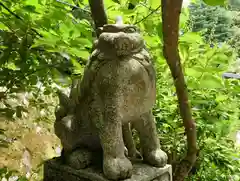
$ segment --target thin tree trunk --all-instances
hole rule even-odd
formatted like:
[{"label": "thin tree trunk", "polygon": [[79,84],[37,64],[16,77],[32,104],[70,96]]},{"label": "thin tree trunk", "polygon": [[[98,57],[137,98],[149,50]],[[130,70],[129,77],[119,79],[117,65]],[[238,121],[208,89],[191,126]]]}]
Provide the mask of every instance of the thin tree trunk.
[{"label": "thin tree trunk", "polygon": [[107,18],[106,12],[105,12],[103,0],[89,0],[89,3],[91,11],[92,17],[94,21],[96,34],[97,34],[97,38],[100,34],[100,32],[98,28],[103,26],[103,25],[108,23]]},{"label": "thin tree trunk", "polygon": [[169,66],[174,82],[176,89],[180,111],[181,117],[182,117],[185,130],[187,136],[187,140],[188,148],[186,157],[177,165],[174,174],[174,181],[183,181],[190,171],[195,162],[197,157],[196,155],[198,150],[197,148],[196,127],[195,122],[192,117],[191,109],[188,100],[187,87],[185,83],[184,77],[180,61],[180,57],[178,51],[178,45],[179,23],[179,18],[181,11],[182,4],[182,0],[161,0],[162,8],[163,37],[164,44],[163,49],[164,56]]}]

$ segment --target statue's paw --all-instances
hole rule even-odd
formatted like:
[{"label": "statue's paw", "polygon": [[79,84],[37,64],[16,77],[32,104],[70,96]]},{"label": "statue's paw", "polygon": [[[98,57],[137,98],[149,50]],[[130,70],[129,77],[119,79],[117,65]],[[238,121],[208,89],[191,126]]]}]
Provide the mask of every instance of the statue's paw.
[{"label": "statue's paw", "polygon": [[85,150],[80,149],[75,151],[74,151],[70,154],[67,156],[66,157],[66,164],[75,169],[81,169],[85,168],[90,165],[90,164],[92,160],[92,156],[93,158],[92,152]]},{"label": "statue's paw", "polygon": [[131,163],[130,160],[125,157],[121,158],[106,157],[105,159],[104,157],[103,169],[105,176],[109,179],[113,180],[126,179],[131,177],[132,175],[132,170],[133,168]]},{"label": "statue's paw", "polygon": [[143,157],[144,161],[145,161],[151,165],[153,166],[160,167],[164,167],[167,163],[168,158],[166,153],[160,149],[155,149],[157,150],[154,150],[148,153],[144,154],[144,159]]}]

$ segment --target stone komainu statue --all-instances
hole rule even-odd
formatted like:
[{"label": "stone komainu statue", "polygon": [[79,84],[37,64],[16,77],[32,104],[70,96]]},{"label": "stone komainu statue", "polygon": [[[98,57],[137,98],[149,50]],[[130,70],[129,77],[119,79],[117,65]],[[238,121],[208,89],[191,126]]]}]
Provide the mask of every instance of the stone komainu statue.
[{"label": "stone komainu statue", "polygon": [[101,151],[103,171],[107,178],[115,180],[129,178],[132,174],[132,164],[125,154],[124,147],[124,143],[129,146],[128,141],[123,129],[131,125],[138,133],[140,138],[141,152],[144,161],[152,166],[161,167],[165,166],[167,162],[167,154],[161,150],[153,115],[151,109],[155,103],[156,95],[156,84],[155,71],[149,54],[145,47],[144,41],[139,32],[136,26],[121,24],[110,24],[102,26],[102,32],[94,47],[94,50],[85,68],[83,77],[78,87],[77,95],[72,98],[62,95],[59,96],[60,100],[60,106],[56,112],[55,133],[60,139],[63,146],[63,157],[65,162],[74,168],[78,169],[87,167],[93,160],[93,154]]}]

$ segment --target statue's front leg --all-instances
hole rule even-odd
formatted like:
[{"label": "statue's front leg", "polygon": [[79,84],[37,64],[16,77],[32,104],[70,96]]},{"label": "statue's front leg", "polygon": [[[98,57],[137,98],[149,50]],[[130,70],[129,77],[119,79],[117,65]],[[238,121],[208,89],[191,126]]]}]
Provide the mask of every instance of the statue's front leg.
[{"label": "statue's front leg", "polygon": [[122,123],[121,116],[118,111],[118,107],[113,99],[109,98],[108,98],[106,102],[104,102],[104,107],[102,117],[101,124],[99,127],[99,132],[101,143],[103,150],[103,171],[106,177],[113,180],[125,179],[131,177],[132,173],[132,165],[128,158],[127,159],[124,153],[124,145],[122,133]]}]

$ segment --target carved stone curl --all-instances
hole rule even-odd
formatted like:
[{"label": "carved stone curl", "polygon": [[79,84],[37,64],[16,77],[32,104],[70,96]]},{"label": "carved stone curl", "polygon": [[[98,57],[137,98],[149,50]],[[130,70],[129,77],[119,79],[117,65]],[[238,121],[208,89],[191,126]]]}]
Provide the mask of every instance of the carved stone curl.
[{"label": "carved stone curl", "polygon": [[[98,40],[95,45],[94,50],[85,68],[83,77],[77,89],[77,96],[71,99],[59,93],[60,103],[60,107],[56,113],[55,132],[60,139],[63,146],[63,157],[65,162],[75,169],[86,168],[95,158],[95,153],[101,153],[101,157],[104,175],[108,178],[114,180],[130,178],[132,174],[132,165],[129,159],[126,157],[124,143],[128,147],[128,151],[133,147],[132,156],[138,154],[132,143],[129,144],[128,140],[131,135],[130,125],[137,130],[140,138],[141,152],[144,161],[152,166],[161,167],[165,166],[167,162],[167,154],[161,150],[157,134],[154,118],[151,110],[155,102],[156,96],[156,84],[155,71],[149,54],[145,47],[143,38],[141,36],[137,27],[132,25],[116,24],[104,26]],[[124,130],[130,131],[130,134],[125,132]]]}]

